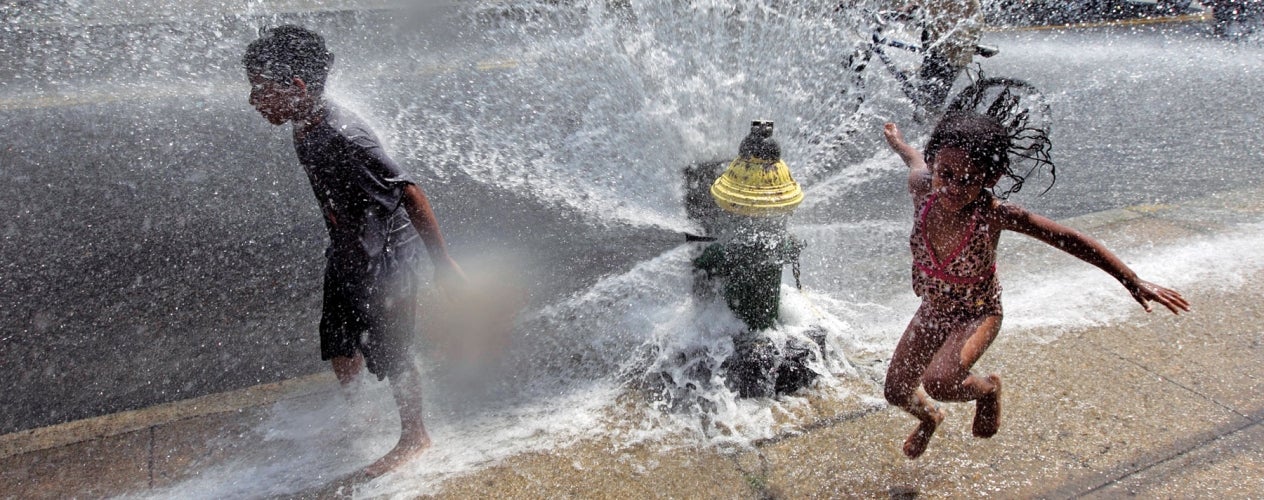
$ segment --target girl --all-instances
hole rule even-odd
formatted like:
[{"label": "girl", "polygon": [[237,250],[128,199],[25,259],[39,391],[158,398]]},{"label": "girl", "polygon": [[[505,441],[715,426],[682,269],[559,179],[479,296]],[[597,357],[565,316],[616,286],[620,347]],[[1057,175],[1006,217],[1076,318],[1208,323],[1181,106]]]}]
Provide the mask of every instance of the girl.
[{"label": "girl", "polygon": [[[944,415],[931,400],[977,403],[971,431],[978,437],[989,438],[999,430],[1001,380],[996,374],[978,376],[969,371],[999,333],[1002,317],[999,283],[995,274],[996,248],[1002,229],[1030,235],[1106,271],[1121,282],[1148,313],[1154,300],[1177,314],[1190,306],[1178,292],[1143,280],[1095,239],[1002,200],[1021,186],[1024,177],[1011,170],[1010,154],[1036,160],[1038,165],[1053,167],[1047,156],[1048,141],[1042,132],[1034,159],[1031,150],[1011,147],[1024,136],[1010,134],[997,119],[971,112],[948,113],[935,128],[923,155],[907,144],[895,124],[885,124],[884,135],[889,145],[910,168],[908,183],[917,215],[909,242],[913,258],[912,279],[914,291],[923,301],[898,343],[887,371],[884,393],[887,400],[921,420],[902,448],[909,459],[920,457]],[[991,192],[1003,176],[1012,180],[1014,186],[998,195]]]}]

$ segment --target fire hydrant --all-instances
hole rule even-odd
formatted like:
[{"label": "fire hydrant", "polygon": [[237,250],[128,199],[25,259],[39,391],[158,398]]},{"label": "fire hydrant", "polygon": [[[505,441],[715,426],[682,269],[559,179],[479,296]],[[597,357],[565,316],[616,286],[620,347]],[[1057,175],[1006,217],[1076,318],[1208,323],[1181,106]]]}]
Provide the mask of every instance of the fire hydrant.
[{"label": "fire hydrant", "polygon": [[816,376],[806,365],[811,349],[803,346],[776,346],[764,331],[775,326],[779,316],[782,269],[786,264],[793,264],[798,281],[797,264],[803,244],[787,232],[789,216],[803,199],[803,192],[780,155],[780,147],[772,137],[774,123],[767,121],[753,121],[750,133],[739,146],[739,155],[711,185],[709,194],[720,211],[713,211],[709,225],[717,237],[693,262],[695,268],[704,273],[707,280],[723,279],[723,296],[728,306],[747,326],[747,330],[734,335],[734,353],[723,363],[729,385],[743,397],[763,397],[795,390],[811,382]]}]

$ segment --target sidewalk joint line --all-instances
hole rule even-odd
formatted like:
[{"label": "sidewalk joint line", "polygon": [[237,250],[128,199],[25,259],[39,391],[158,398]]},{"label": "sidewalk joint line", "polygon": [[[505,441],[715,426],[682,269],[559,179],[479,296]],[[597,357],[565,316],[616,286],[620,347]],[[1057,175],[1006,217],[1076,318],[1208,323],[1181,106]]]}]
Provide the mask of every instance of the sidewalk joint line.
[{"label": "sidewalk joint line", "polygon": [[1167,457],[1151,460],[1146,464],[1132,467],[1127,471],[1092,488],[1077,492],[1072,496],[1077,497],[1089,495],[1121,482],[1128,478],[1147,471],[1206,447],[1255,426],[1261,425],[1262,421],[1257,418],[1252,418],[1237,427],[1222,431],[1212,431],[1210,436],[1197,440],[1192,444],[1182,448],[1172,447],[1177,450]]},{"label": "sidewalk joint line", "polygon": [[1176,386],[1200,397],[1209,402],[1234,415],[1250,420],[1253,418],[1249,415],[1245,414],[1213,397],[1192,388],[1174,379],[1156,371],[1103,345],[1097,344],[1099,348],[1103,349],[1123,361],[1139,368],[1143,371],[1157,377],[1165,382]]},{"label": "sidewalk joint line", "polygon": [[872,405],[863,409],[812,421],[793,431],[783,431],[771,437],[759,439],[752,442],[752,446],[759,448],[778,443],[790,438],[797,437],[809,432],[822,429],[846,422],[858,420],[869,415],[877,413],[890,407],[890,405]]}]

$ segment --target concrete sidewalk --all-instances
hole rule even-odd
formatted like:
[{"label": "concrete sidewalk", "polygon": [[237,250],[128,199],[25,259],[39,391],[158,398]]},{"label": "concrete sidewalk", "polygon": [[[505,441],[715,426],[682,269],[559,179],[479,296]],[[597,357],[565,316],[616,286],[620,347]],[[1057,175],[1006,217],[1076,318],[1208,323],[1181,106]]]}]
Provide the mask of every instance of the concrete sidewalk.
[{"label": "concrete sidewalk", "polygon": [[[1049,344],[1003,335],[979,364],[982,370],[1002,372],[1006,378],[1002,432],[988,441],[970,437],[971,405],[946,405],[948,416],[925,456],[915,462],[904,459],[898,447],[915,422],[897,409],[869,407],[857,401],[813,401],[818,420],[796,432],[758,443],[752,450],[726,453],[713,449],[670,449],[650,444],[622,449],[597,440],[543,453],[518,455],[467,475],[446,480],[438,497],[533,497],[633,498],[638,497],[1004,497],[1259,497],[1264,486],[1264,328],[1260,328],[1264,273],[1254,269],[1241,287],[1183,290],[1195,310],[1178,318],[1162,310],[1148,316],[1138,311],[1119,324],[1064,332]],[[322,375],[140,410],[0,436],[0,498],[100,497],[143,492],[177,483],[254,445],[249,431],[263,419],[269,404],[285,398],[318,397],[336,387],[331,376]],[[1217,233],[1236,224],[1264,222],[1264,190],[1251,189],[1176,206],[1134,207],[1089,215],[1067,222],[1103,239],[1111,247]],[[350,488],[333,484],[302,496],[337,497]]]}]

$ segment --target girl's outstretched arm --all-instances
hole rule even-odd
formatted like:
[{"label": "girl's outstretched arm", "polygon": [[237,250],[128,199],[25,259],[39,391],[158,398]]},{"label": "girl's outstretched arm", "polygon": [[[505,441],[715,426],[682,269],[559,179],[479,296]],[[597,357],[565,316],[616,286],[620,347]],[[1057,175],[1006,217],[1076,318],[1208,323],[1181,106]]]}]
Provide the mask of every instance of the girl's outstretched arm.
[{"label": "girl's outstretched arm", "polygon": [[1158,302],[1176,314],[1189,310],[1189,304],[1177,291],[1140,279],[1127,265],[1098,241],[1076,230],[1039,215],[1034,214],[1014,205],[1003,204],[999,207],[1003,228],[1029,235],[1066,252],[1105,271],[1118,280],[1143,307],[1148,312],[1152,312],[1151,301]]},{"label": "girl's outstretched arm", "polygon": [[883,130],[883,135],[890,147],[910,169],[909,174],[909,185],[911,192],[920,189],[929,189],[930,172],[926,164],[922,153],[907,143],[898,127],[893,123],[885,123]]}]

